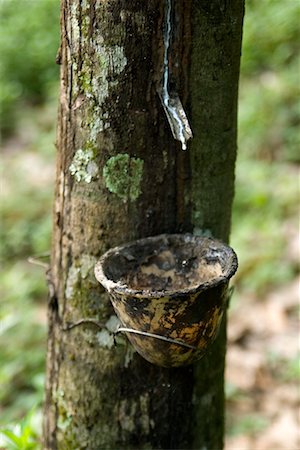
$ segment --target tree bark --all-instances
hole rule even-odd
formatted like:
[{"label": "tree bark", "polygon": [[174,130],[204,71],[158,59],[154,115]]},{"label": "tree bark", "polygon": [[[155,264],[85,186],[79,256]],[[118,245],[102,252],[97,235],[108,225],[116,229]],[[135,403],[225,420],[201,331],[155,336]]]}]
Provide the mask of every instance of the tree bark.
[{"label": "tree bark", "polygon": [[[229,237],[236,151],[236,113],[243,7],[243,0],[173,0],[172,5],[172,25],[169,55],[170,87],[178,93],[190,120],[194,136],[187,151],[183,153],[179,142],[174,140],[158,93],[163,75],[165,15],[164,0],[133,1],[117,0],[63,0],[61,7],[61,95],[59,111],[57,143],[57,173],[51,270],[46,396],[44,422],[44,449],[191,449],[220,449],[223,443],[224,397],[225,320],[218,338],[208,355],[196,365],[177,369],[165,369],[149,364],[133,351],[124,338],[114,347],[112,331],[115,317],[107,295],[94,278],[93,270],[96,260],[109,248],[137,238],[163,233],[182,232],[210,234],[227,242]],[[83,318],[94,318],[105,324],[101,331],[87,324],[65,332],[66,326]]]}]

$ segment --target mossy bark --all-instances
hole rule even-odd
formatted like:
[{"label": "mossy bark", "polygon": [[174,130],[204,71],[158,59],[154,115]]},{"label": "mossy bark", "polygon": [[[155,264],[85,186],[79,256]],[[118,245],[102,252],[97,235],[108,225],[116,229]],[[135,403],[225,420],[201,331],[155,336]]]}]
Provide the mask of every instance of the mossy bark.
[{"label": "mossy bark", "polygon": [[[161,449],[221,448],[223,436],[223,378],[225,347],[225,325],[210,354],[197,365],[178,369],[162,369],[148,363],[138,356],[123,339],[114,347],[112,333],[114,314],[106,294],[93,277],[93,267],[98,257],[111,247],[136,238],[168,232],[205,232],[227,241],[229,236],[236,147],[236,111],[243,5],[243,0],[175,1],[170,59],[171,83],[176,89],[187,111],[195,136],[187,152],[182,152],[179,142],[174,141],[157,92],[162,77],[164,2],[160,0],[139,1],[111,0],[63,0],[61,8],[61,99],[59,108],[57,174],[51,273],[47,382],[44,427],[44,449]],[[86,324],[64,332],[65,326],[83,318],[95,318],[105,324],[101,331]]]}]

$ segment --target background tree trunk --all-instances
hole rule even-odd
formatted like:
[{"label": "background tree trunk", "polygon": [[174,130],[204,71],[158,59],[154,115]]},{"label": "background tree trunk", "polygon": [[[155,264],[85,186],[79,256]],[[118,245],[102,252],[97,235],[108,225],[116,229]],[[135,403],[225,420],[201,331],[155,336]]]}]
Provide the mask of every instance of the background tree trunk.
[{"label": "background tree trunk", "polygon": [[[148,448],[215,449],[222,447],[224,410],[223,378],[225,347],[225,320],[221,332],[210,353],[196,365],[178,369],[164,369],[151,365],[135,354],[124,339],[114,348],[112,333],[114,314],[106,294],[94,278],[93,269],[96,260],[109,248],[136,238],[168,232],[208,233],[227,241],[229,236],[236,150],[236,113],[243,7],[243,0],[174,1],[171,45],[169,54],[171,83],[176,89],[188,113],[194,136],[186,152],[181,151],[179,142],[174,140],[157,92],[157,87],[162,78],[163,56],[164,2],[160,0],[139,1],[111,0],[63,0],[61,10],[61,92],[57,144],[58,151],[49,312],[48,370],[44,428],[44,448],[49,449],[144,449]],[[62,332],[63,327],[82,318],[96,318],[107,325],[101,331],[86,325]]]}]

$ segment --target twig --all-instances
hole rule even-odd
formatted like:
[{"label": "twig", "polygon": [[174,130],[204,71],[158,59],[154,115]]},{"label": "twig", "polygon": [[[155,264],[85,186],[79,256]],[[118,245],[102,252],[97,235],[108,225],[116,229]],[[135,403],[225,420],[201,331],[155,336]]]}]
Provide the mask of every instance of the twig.
[{"label": "twig", "polygon": [[96,326],[101,329],[105,327],[105,324],[104,324],[100,322],[95,319],[82,319],[78,321],[67,326],[62,328],[64,332],[65,331],[68,331],[82,324],[91,324]]},{"label": "twig", "polygon": [[48,269],[50,265],[39,260],[42,258],[49,258],[50,256],[50,252],[43,252],[45,253],[40,253],[40,254],[28,257],[27,260],[30,264],[32,264]]}]

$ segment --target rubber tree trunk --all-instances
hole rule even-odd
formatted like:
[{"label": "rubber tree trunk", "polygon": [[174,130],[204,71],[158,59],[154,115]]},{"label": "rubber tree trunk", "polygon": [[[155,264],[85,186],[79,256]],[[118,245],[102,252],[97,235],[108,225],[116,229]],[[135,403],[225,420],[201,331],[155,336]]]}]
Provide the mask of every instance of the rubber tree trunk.
[{"label": "rubber tree trunk", "polygon": [[[44,449],[192,449],[219,449],[223,446],[224,396],[225,320],[219,336],[208,355],[196,365],[177,369],[165,369],[149,364],[134,352],[123,338],[114,346],[112,331],[115,324],[115,316],[106,294],[94,278],[93,267],[98,257],[111,247],[141,237],[168,232],[192,232],[198,234],[209,234],[228,242],[234,185],[234,169],[236,154],[236,130],[237,98],[243,10],[243,0],[172,0],[170,43],[168,55],[169,89],[177,92],[188,116],[194,136],[189,142],[187,151],[182,151],[180,143],[173,138],[158,92],[164,75],[164,40],[167,0],[130,1],[120,0],[63,0],[61,7],[61,91],[57,143],[57,173],[50,289],[46,400],[44,422]],[[64,332],[66,326],[84,318],[94,318],[106,324],[101,330],[86,324]]]}]

